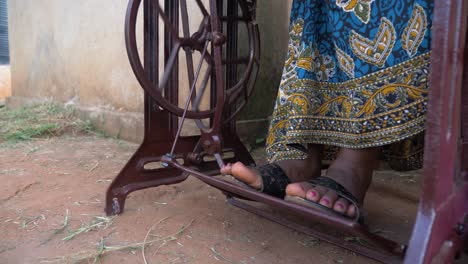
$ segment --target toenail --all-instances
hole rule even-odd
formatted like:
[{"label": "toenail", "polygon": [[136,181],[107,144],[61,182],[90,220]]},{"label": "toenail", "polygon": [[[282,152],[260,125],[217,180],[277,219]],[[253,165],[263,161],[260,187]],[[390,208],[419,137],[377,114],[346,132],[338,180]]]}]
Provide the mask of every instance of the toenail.
[{"label": "toenail", "polygon": [[327,205],[331,203],[330,202],[328,199],[324,198],[323,200],[322,198],[322,202]]},{"label": "toenail", "polygon": [[312,197],[316,197],[317,195],[318,194],[314,191],[311,191],[309,192]]},{"label": "toenail", "polygon": [[341,209],[340,210],[344,209],[344,206],[341,204],[339,204],[335,205],[339,208],[337,209]]}]

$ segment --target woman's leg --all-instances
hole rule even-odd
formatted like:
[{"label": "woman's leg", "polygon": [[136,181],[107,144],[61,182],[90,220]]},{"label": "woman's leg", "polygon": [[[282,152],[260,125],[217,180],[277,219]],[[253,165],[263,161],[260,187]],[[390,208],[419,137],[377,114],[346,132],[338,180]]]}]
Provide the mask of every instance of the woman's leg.
[{"label": "woman's leg", "polygon": [[[318,145],[309,145],[308,150],[307,159],[301,160],[284,160],[276,162],[286,174],[291,182],[301,182],[320,176],[321,171],[320,146]],[[221,169],[221,173],[230,175],[256,189],[260,189],[262,185],[262,180],[258,172],[246,166],[240,162],[227,165]]]},{"label": "woman's leg", "polygon": [[[332,164],[327,171],[326,176],[332,179],[340,184],[356,197],[362,204],[367,190],[372,180],[372,176],[374,169],[378,167],[380,148],[356,149],[350,149],[342,148],[339,153],[336,160]],[[324,206],[331,208],[340,213],[344,213],[351,217],[355,216],[356,209],[354,205],[350,204],[343,198],[339,198],[337,194],[322,187],[313,187],[307,182],[293,183],[287,187],[286,192],[287,196],[295,196],[319,203]]]}]

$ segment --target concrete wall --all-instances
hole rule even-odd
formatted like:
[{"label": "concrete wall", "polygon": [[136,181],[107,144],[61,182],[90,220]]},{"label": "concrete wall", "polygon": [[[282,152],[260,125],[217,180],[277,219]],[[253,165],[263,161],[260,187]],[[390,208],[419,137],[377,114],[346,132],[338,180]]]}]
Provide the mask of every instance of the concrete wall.
[{"label": "concrete wall", "polygon": [[289,23],[289,11],[293,0],[258,0],[257,20],[261,31],[261,46],[262,50],[261,57],[261,67],[254,92],[250,102],[240,116],[241,119],[257,119],[264,118],[270,115],[273,109],[274,101],[276,98],[278,86],[281,78],[282,68],[287,51]]},{"label": "concrete wall", "polygon": [[78,1],[70,0],[9,0],[8,5],[9,10],[10,42],[10,50],[12,78],[12,96],[17,97],[50,98],[59,102],[67,102],[74,99],[79,105],[103,108],[121,109],[125,111],[142,111],[142,98],[140,89],[132,73],[126,56],[123,29],[126,5],[126,0],[107,0],[103,1],[87,0]]},{"label": "concrete wall", "polygon": [[[118,131],[125,138],[133,139],[141,137],[143,98],[141,89],[135,78],[128,62],[124,40],[124,22],[127,0],[41,0],[9,0],[8,5],[9,11],[12,95],[7,102],[11,106],[40,101],[45,99],[63,103],[72,104],[92,116],[99,116],[99,125],[109,130]],[[288,16],[290,1],[280,0],[259,0],[258,21],[262,31],[262,67],[253,102],[247,109],[243,117],[248,119],[265,117],[270,113],[279,80],[287,42]],[[115,121],[113,125],[105,124],[110,118]],[[135,121],[119,122],[123,117]],[[130,126],[134,127],[129,131],[125,132]],[[107,118],[108,114],[115,116]],[[187,3],[194,4],[193,0]]]},{"label": "concrete wall", "polygon": [[11,95],[11,81],[10,66],[8,65],[0,65],[0,100],[2,101],[7,97]]}]

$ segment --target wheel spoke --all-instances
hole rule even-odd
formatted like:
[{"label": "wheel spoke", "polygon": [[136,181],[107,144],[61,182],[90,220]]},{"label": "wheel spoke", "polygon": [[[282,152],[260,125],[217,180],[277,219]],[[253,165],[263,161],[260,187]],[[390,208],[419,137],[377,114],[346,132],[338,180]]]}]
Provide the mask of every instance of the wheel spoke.
[{"label": "wheel spoke", "polygon": [[[212,65],[209,64],[208,68],[206,72],[200,88],[200,92],[193,103],[192,104],[192,111],[199,111],[199,107],[203,98],[203,96],[207,87],[208,87],[208,83],[212,74]],[[208,128],[203,124],[202,120],[198,119],[195,119],[195,122],[198,128],[202,130],[207,130]]]},{"label": "wheel spoke", "polygon": [[157,3],[156,7],[158,12],[162,19],[164,23],[164,25],[167,31],[169,31],[169,32],[174,40],[178,41],[179,40],[178,31],[173,28],[170,20],[164,12],[159,3],[159,0],[157,2]]},{"label": "wheel spoke", "polygon": [[211,64],[207,64],[209,65],[207,70],[205,73],[205,75],[200,88],[200,92],[192,104],[192,109],[193,111],[197,111],[199,110],[199,106],[200,104],[206,89],[208,87],[208,83],[212,73],[212,66]]},{"label": "wheel spoke", "polygon": [[203,3],[202,4],[201,0],[196,0],[197,3],[204,17],[210,16],[209,15],[209,14]]},{"label": "wheel spoke", "polygon": [[161,92],[165,90],[170,77],[172,73],[172,70],[176,61],[177,57],[178,59],[178,55],[180,48],[180,43],[176,43],[176,45],[172,51],[165,65],[164,74],[160,83],[159,88],[159,89]]},{"label": "wheel spoke", "polygon": [[[187,3],[186,0],[180,0],[181,15],[183,31],[184,38],[190,38],[189,18],[188,15]],[[194,67],[193,62],[192,49],[189,47],[184,47],[187,65],[187,73],[188,75],[189,87],[191,87],[194,81]],[[193,105],[193,101],[196,96],[196,91],[193,91],[193,93],[190,99],[192,100]]]}]

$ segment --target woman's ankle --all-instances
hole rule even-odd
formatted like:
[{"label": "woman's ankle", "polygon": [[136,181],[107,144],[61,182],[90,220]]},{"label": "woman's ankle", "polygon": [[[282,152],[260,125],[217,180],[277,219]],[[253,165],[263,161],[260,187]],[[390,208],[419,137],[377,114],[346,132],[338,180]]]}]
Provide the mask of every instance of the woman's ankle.
[{"label": "woman's ankle", "polygon": [[309,180],[316,177],[320,176],[322,167],[321,160],[317,159],[313,160],[309,158],[310,159],[298,160],[284,160],[276,162],[283,170],[290,180],[292,182],[300,182]]}]

